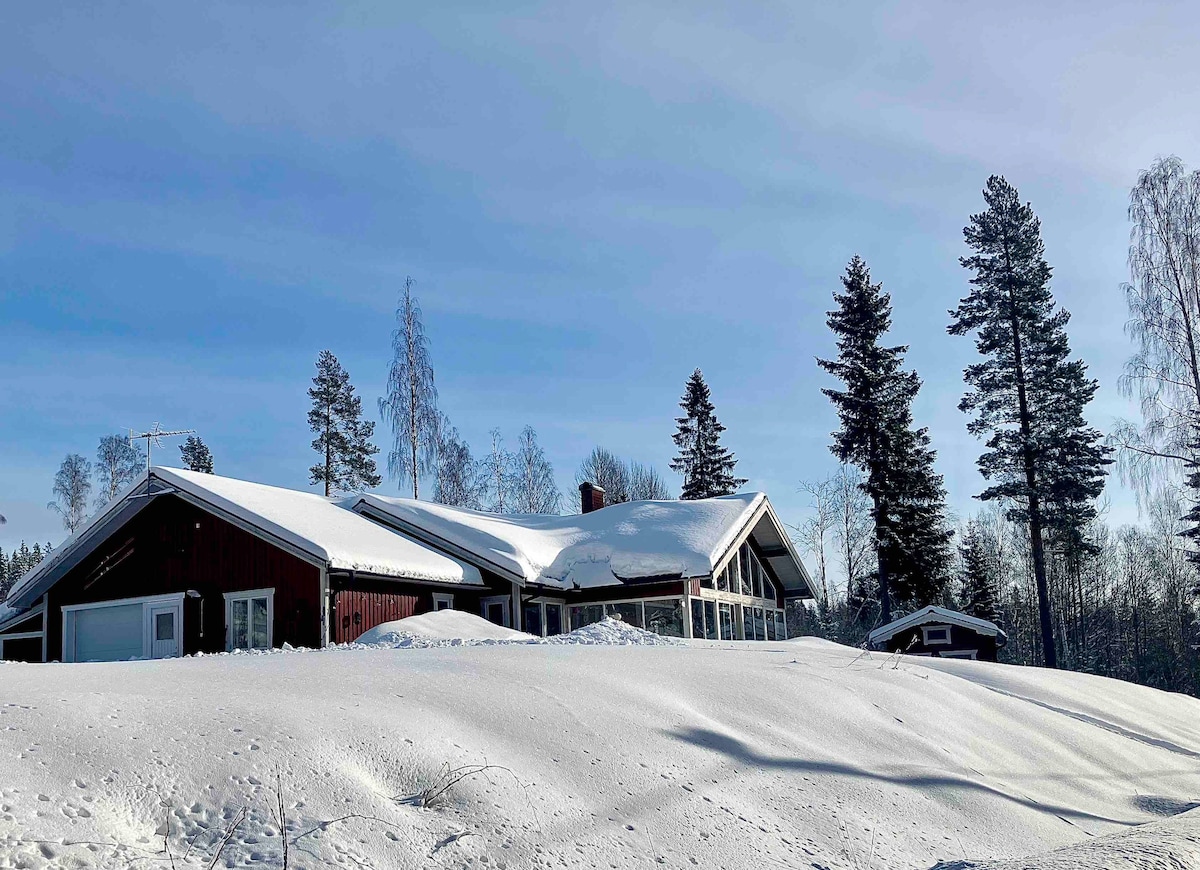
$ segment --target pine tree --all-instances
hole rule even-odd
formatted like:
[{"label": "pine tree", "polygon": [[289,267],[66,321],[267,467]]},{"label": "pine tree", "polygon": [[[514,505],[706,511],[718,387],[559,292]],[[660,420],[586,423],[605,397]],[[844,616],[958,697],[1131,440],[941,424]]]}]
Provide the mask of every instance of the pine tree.
[{"label": "pine tree", "polygon": [[973,520],[968,523],[967,529],[959,548],[962,570],[961,610],[969,615],[994,622],[1000,619],[1000,611],[996,591],[995,571],[978,521]]},{"label": "pine tree", "polygon": [[736,459],[731,451],[720,444],[720,435],[726,428],[717,420],[709,389],[700,370],[696,368],[687,383],[685,394],[680,403],[685,415],[676,419],[678,429],[673,439],[680,452],[670,464],[670,468],[684,477],[681,499],[699,499],[732,494],[748,481],[733,475]]},{"label": "pine tree", "polygon": [[1039,221],[1029,204],[1021,204],[1016,189],[999,176],[991,176],[983,193],[988,209],[971,217],[963,236],[974,254],[959,261],[972,273],[972,290],[951,313],[950,334],[976,333],[976,350],[986,359],[965,369],[964,376],[968,389],[959,409],[976,413],[967,430],[979,437],[989,436],[977,465],[985,479],[993,483],[978,496],[982,500],[1005,500],[1014,505],[1008,516],[1029,527],[1044,664],[1057,668],[1057,653],[1045,557],[1045,535],[1082,536],[1083,526],[1095,516],[1094,500],[1102,492],[1110,451],[1100,443],[1100,433],[1086,424],[1084,410],[1098,388],[1081,361],[1071,360],[1066,328],[1070,313],[1057,307],[1049,288],[1051,269],[1045,259]]},{"label": "pine tree", "polygon": [[2,548],[0,548],[0,603],[2,603],[6,598],[13,581],[9,574],[9,564]]},{"label": "pine tree", "polygon": [[419,498],[419,477],[435,470],[437,461],[438,431],[442,419],[437,409],[438,400],[428,342],[423,325],[421,308],[411,293],[413,281],[407,278],[396,314],[398,325],[393,334],[393,357],[388,374],[387,395],[379,400],[379,412],[393,432],[393,445],[388,457],[388,472],[391,477],[402,482],[411,479],[413,498]]},{"label": "pine tree", "polygon": [[134,481],[145,467],[146,459],[141,450],[133,445],[128,437],[120,434],[103,436],[98,445],[95,468],[98,485],[97,506],[102,506],[122,492],[126,487]]},{"label": "pine tree", "polygon": [[56,501],[48,503],[47,507],[59,513],[68,532],[72,534],[83,525],[87,517],[87,506],[92,488],[91,478],[93,466],[80,454],[69,454],[63,461],[55,477],[53,492],[56,497]]},{"label": "pine tree", "polygon": [[339,492],[355,491],[378,486],[380,482],[373,457],[379,450],[371,441],[375,423],[363,420],[361,398],[356,395],[348,374],[331,351],[322,350],[317,361],[317,374],[308,392],[313,404],[308,416],[309,427],[319,436],[312,442],[312,448],[322,456],[322,462],[310,467],[310,482],[323,484],[326,496]]},{"label": "pine tree", "polygon": [[182,461],[186,469],[196,472],[212,474],[214,471],[213,458],[210,450],[199,436],[189,435],[184,444],[180,447]]},{"label": "pine tree", "polygon": [[837,308],[829,313],[827,323],[837,337],[838,359],[817,361],[822,368],[842,381],[845,389],[823,389],[836,408],[841,425],[830,448],[840,461],[854,465],[863,472],[862,489],[870,497],[875,540],[880,617],[885,623],[891,620],[893,603],[926,604],[935,599],[947,583],[950,559],[950,535],[945,519],[945,494],[941,476],[934,471],[935,452],[931,449],[927,430],[914,428],[911,405],[922,384],[917,374],[901,368],[907,345],[887,346],[881,342],[891,327],[891,299],[871,277],[865,261],[855,255],[841,278],[843,292],[833,294]]}]

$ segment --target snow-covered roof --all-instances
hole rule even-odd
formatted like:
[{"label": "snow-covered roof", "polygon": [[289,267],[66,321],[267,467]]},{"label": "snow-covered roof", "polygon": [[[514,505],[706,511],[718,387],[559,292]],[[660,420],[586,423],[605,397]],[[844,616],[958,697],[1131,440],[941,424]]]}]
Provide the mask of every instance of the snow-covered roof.
[{"label": "snow-covered roof", "polygon": [[[353,500],[355,509],[459,554],[485,562],[502,574],[522,582],[569,588],[588,588],[659,577],[684,578],[710,576],[745,530],[771,511],[764,493],[747,493],[693,501],[640,501],[613,505],[586,514],[563,516],[493,514],[404,498],[364,495]],[[784,556],[794,561],[796,575],[808,580],[788,544],[781,544]]]},{"label": "snow-covered roof", "polygon": [[920,625],[932,623],[945,623],[971,629],[983,635],[996,637],[1001,645],[1007,641],[1007,635],[995,623],[957,611],[931,605],[871,631],[868,639],[871,644],[885,641],[897,634]]},{"label": "snow-covered roof", "polygon": [[411,580],[476,585],[483,583],[477,568],[350,511],[341,502],[311,493],[179,469],[155,467],[93,517],[45,561],[22,577],[9,593],[8,601],[16,607],[29,607],[46,588],[107,536],[104,529],[120,526],[160,494],[173,493],[218,512],[270,536],[335,570],[347,570]]}]

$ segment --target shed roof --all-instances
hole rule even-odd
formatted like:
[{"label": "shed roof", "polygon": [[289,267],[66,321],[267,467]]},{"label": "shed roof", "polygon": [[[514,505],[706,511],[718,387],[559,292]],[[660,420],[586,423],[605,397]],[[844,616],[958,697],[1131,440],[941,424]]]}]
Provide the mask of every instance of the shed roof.
[{"label": "shed roof", "polygon": [[980,634],[997,638],[998,645],[1003,645],[1007,640],[1007,634],[993,622],[979,618],[957,611],[931,605],[873,630],[868,637],[869,643],[873,645],[888,640],[897,634],[920,625],[934,623],[945,623],[955,625],[973,630]]}]

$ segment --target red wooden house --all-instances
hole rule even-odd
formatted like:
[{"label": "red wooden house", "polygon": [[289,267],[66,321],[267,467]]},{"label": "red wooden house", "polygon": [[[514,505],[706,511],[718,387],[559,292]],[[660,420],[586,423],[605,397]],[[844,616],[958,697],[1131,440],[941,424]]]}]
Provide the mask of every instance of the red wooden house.
[{"label": "red wooden house", "polygon": [[39,661],[120,660],[283,646],[317,647],[350,641],[380,623],[444,607],[471,610],[492,620],[539,635],[559,633],[611,614],[660,633],[682,636],[773,639],[785,636],[782,608],[787,597],[811,597],[811,583],[764,495],[750,494],[692,502],[637,502],[593,511],[603,494],[585,485],[585,514],[566,517],[500,516],[411,500],[368,495],[338,499],[217,476],[155,467],[14,586],[0,621],[0,658]]}]

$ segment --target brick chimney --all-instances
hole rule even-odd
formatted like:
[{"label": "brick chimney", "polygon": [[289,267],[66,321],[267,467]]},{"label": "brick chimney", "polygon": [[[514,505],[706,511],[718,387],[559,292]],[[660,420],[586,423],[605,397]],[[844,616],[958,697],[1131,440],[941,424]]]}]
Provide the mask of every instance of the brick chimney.
[{"label": "brick chimney", "polygon": [[579,487],[581,498],[581,507],[584,514],[601,509],[605,506],[605,490],[602,488],[590,482],[583,482]]}]

